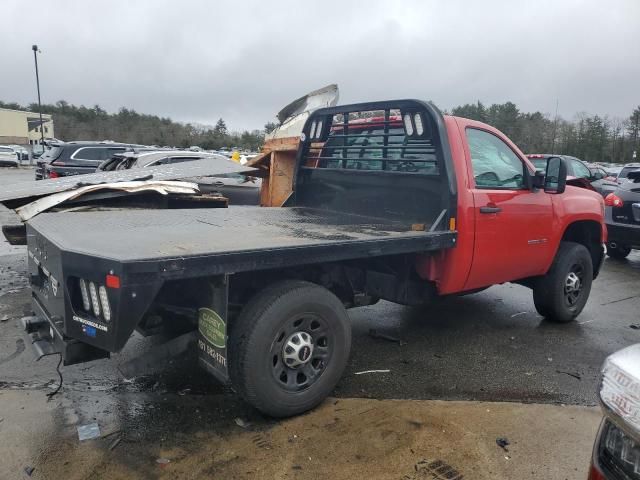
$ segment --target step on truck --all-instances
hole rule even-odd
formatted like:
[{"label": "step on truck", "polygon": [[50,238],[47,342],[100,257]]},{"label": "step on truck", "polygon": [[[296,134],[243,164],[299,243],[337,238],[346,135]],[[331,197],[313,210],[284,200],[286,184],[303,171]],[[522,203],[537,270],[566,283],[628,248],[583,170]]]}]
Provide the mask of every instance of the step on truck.
[{"label": "step on truck", "polygon": [[246,401],[269,416],[282,417],[298,414],[317,406],[334,388],[347,364],[352,335],[347,309],[384,300],[406,305],[425,304],[437,297],[473,293],[495,284],[514,282],[531,288],[536,310],[550,321],[569,322],[582,312],[602,261],[606,230],[603,223],[603,199],[597,193],[567,184],[566,165],[561,157],[550,158],[545,172],[540,172],[504,134],[485,124],[442,114],[431,104],[413,99],[340,106],[317,110],[307,119],[300,140],[289,198],[281,208],[231,207],[218,209],[88,211],[40,214],[27,222],[28,263],[38,339],[35,344],[43,352],[60,352],[66,365],[104,358],[122,349],[134,331],[192,331],[201,366],[221,382],[229,382]]}]

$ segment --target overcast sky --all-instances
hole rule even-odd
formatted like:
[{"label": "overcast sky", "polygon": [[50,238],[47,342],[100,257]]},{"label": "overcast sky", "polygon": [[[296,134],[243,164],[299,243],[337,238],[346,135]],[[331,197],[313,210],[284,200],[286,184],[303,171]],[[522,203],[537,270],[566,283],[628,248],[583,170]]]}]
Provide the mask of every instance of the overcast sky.
[{"label": "overcast sky", "polygon": [[524,111],[539,110],[553,115],[558,98],[560,114],[570,119],[579,111],[625,117],[640,103],[640,0],[472,1],[329,1],[221,1],[151,0],[123,1],[3,0],[0,34],[0,100],[27,103],[37,101],[31,45],[37,42],[42,52],[39,58],[42,99],[46,104],[62,99],[74,104],[99,105],[111,112],[122,106],[179,120],[211,124],[222,116],[231,129],[261,128],[283,105],[307,92],[330,83],[339,83],[342,103],[410,97],[433,100],[441,109],[479,100],[487,104],[512,100]]}]

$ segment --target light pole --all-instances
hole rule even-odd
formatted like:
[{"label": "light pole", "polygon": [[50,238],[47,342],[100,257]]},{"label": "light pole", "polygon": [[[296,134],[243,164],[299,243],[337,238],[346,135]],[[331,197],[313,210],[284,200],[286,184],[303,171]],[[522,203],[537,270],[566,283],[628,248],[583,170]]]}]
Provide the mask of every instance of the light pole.
[{"label": "light pole", "polygon": [[36,76],[37,87],[38,101],[39,111],[40,123],[41,143],[43,149],[44,147],[44,138],[43,123],[41,103],[39,80],[38,64],[37,59],[37,54],[39,50],[37,45],[32,45],[32,49],[34,53],[35,68]]}]

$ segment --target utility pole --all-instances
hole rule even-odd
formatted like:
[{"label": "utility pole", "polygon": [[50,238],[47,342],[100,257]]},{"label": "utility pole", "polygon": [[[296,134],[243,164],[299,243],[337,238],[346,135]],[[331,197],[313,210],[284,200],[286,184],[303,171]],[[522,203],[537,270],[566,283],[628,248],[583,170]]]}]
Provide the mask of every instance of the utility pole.
[{"label": "utility pole", "polygon": [[32,45],[32,49],[34,53],[34,57],[36,77],[37,87],[38,101],[39,111],[40,123],[41,143],[43,149],[44,147],[44,138],[43,121],[42,114],[41,99],[39,81],[39,77],[37,57],[37,53],[40,52],[37,45]]}]

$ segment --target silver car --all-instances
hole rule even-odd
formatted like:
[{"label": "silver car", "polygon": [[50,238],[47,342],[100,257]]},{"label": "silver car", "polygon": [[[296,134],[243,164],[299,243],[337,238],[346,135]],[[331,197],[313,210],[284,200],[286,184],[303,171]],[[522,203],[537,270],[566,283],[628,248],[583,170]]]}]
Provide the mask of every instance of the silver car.
[{"label": "silver car", "polygon": [[[143,168],[160,165],[174,164],[197,160],[208,159],[214,162],[229,162],[229,159],[218,154],[179,150],[158,150],[148,151],[144,149],[120,153],[102,163],[97,169],[104,171],[121,170],[135,168]],[[201,191],[205,193],[218,192],[229,200],[230,205],[259,205],[261,179],[241,174],[228,174],[223,176],[209,177],[202,177],[190,180],[198,184]]]}]

